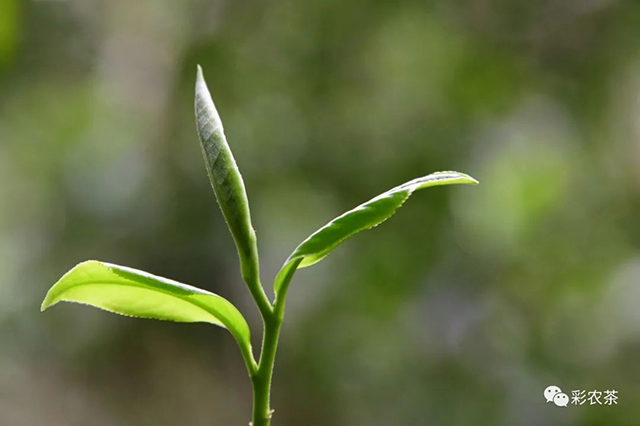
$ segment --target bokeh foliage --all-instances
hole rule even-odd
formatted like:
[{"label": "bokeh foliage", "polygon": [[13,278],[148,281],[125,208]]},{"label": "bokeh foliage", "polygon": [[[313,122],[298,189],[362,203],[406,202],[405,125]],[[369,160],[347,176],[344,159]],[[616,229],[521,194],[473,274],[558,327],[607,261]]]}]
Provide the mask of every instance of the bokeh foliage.
[{"label": "bokeh foliage", "polygon": [[[222,294],[242,309],[256,329],[257,314],[239,276],[235,252],[207,181],[195,131],[192,104],[196,63],[201,63],[246,184],[262,257],[263,281],[269,282],[297,243],[328,220],[392,186],[436,170],[464,170],[483,182],[479,187],[433,189],[412,200],[389,224],[350,241],[313,269],[298,272],[291,290],[274,391],[278,425],[469,425],[635,425],[640,415],[640,314],[636,306],[640,296],[640,3],[634,0],[548,1],[507,0],[357,1],[149,1],[2,0],[0,10],[0,425],[184,425],[245,424],[250,387],[231,337],[210,327],[133,321],[74,306],[40,314],[38,306],[48,287],[65,271],[82,259],[97,258],[142,269]],[[542,390],[551,384],[570,389],[618,389],[620,405],[558,408],[544,403]]]}]

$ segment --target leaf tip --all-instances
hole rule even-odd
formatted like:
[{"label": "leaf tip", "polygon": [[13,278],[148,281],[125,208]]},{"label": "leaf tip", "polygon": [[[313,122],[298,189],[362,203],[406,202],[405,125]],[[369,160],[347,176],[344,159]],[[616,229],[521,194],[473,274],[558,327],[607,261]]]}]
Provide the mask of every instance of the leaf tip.
[{"label": "leaf tip", "polygon": [[434,175],[450,175],[450,179],[454,182],[451,183],[468,184],[476,185],[480,183],[478,180],[467,174],[458,172],[450,171],[440,172],[434,173]]},{"label": "leaf tip", "polygon": [[466,176],[470,182],[467,183],[474,185],[478,185],[480,182],[476,179],[471,176],[467,175]]},{"label": "leaf tip", "polygon": [[50,307],[56,304],[58,302],[53,300],[54,299],[52,293],[51,289],[50,289],[44,299],[40,307],[40,312],[44,312],[46,310]]},{"label": "leaf tip", "polygon": [[451,175],[451,183],[476,185],[480,183],[478,180],[469,175],[464,173],[456,172],[450,171],[452,172],[438,172],[433,175],[447,175],[447,174]]},{"label": "leaf tip", "polygon": [[196,86],[196,100],[198,96],[198,93],[201,93],[206,92],[209,97],[208,90],[202,67],[198,63],[197,67],[196,80],[195,88]]},{"label": "leaf tip", "polygon": [[80,263],[75,266],[64,274],[48,291],[40,307],[40,311],[43,312],[52,306],[56,304],[62,300],[59,296],[59,286],[63,281],[67,277],[79,268],[88,265],[96,264],[100,264],[100,262],[95,260],[88,260]]}]

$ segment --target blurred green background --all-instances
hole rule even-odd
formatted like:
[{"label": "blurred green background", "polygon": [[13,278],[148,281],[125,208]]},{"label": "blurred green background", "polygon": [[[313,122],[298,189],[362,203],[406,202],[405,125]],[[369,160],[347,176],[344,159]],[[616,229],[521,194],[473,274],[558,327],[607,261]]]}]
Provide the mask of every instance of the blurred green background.
[{"label": "blurred green background", "polygon": [[[286,257],[302,239],[332,218],[394,185],[435,170],[461,170],[481,180],[481,186],[436,188],[419,193],[385,225],[351,239],[319,265],[300,271],[292,284],[273,391],[274,426],[333,425],[638,425],[640,408],[640,3],[636,0],[520,0],[344,1],[146,0],[142,1],[0,0],[0,426],[173,425],[247,425],[250,415],[250,388],[242,360],[229,333],[206,325],[186,325],[127,319],[76,305],[61,305],[42,315],[38,308],[48,288],[75,263],[92,258],[130,266],[215,291],[233,301],[249,319],[258,346],[259,318],[239,275],[235,250],[207,179],[195,131],[193,97],[196,64],[201,63],[246,184],[260,244],[263,281],[269,284]],[[557,407],[544,401],[542,390],[551,383],[565,390],[618,390],[619,405]]]}]

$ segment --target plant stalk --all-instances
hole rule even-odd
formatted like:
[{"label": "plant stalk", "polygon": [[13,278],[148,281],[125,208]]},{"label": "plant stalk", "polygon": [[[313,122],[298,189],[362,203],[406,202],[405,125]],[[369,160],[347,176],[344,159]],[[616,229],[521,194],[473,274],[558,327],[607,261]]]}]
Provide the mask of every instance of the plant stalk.
[{"label": "plant stalk", "polygon": [[257,372],[252,378],[253,392],[253,403],[254,401],[252,426],[269,426],[270,424],[273,411],[270,406],[270,392],[273,372],[282,319],[277,317],[274,313],[265,318],[262,350]]},{"label": "plant stalk", "polygon": [[273,411],[270,406],[270,395],[271,385],[275,360],[281,327],[284,317],[284,312],[287,290],[290,282],[300,261],[299,259],[283,278],[282,284],[274,302],[271,312],[263,316],[263,321],[264,325],[262,346],[260,360],[255,374],[251,376],[254,402],[252,426],[270,426]]},{"label": "plant stalk", "polygon": [[258,308],[263,319],[269,316],[274,311],[264,291],[264,289],[260,281],[259,262],[256,238],[254,234],[249,250],[246,253],[239,249],[238,252],[240,260],[241,274]]}]

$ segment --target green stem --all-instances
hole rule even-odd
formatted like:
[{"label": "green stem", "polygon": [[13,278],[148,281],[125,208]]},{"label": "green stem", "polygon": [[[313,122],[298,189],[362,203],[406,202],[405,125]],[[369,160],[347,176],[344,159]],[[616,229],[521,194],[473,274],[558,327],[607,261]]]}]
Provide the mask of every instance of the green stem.
[{"label": "green stem", "polygon": [[263,318],[267,317],[272,313],[273,309],[264,291],[264,289],[260,281],[259,260],[256,240],[255,235],[252,235],[252,239],[248,250],[245,252],[239,249],[238,251],[240,259],[241,273],[244,280]]},{"label": "green stem", "polygon": [[271,384],[277,348],[282,320],[274,314],[265,319],[262,350],[257,372],[252,378],[254,403],[252,426],[269,426],[272,413],[270,406],[270,394]]},{"label": "green stem", "polygon": [[284,312],[287,290],[290,282],[300,261],[299,259],[287,272],[284,277],[282,284],[274,302],[272,310],[267,314],[262,316],[264,325],[262,347],[260,359],[256,373],[251,376],[254,401],[252,426],[269,426],[270,424],[273,411],[270,407],[270,392],[275,360],[281,327],[284,317]]}]

